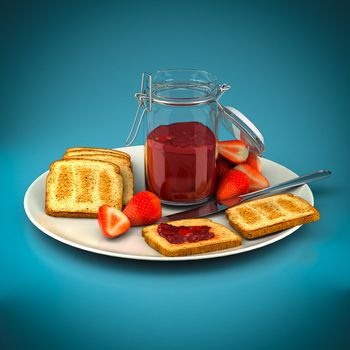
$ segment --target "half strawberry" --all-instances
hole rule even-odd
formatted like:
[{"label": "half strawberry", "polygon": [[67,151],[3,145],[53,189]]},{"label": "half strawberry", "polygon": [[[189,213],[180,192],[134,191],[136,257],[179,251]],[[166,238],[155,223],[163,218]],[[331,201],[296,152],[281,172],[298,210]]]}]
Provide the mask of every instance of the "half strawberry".
[{"label": "half strawberry", "polygon": [[228,141],[219,141],[219,143],[218,150],[220,154],[231,162],[237,164],[243,163],[247,160],[249,153],[248,148],[242,141],[238,140],[230,140]]},{"label": "half strawberry", "polygon": [[260,173],[262,172],[260,158],[251,152],[249,152],[249,155],[245,163],[249,165]]},{"label": "half strawberry", "polygon": [[255,191],[258,190],[265,188],[269,186],[269,181],[261,174],[255,169],[251,166],[247,164],[238,164],[234,169],[238,171],[240,171],[244,173],[248,176],[249,182],[249,192]]},{"label": "half strawberry", "polygon": [[114,238],[126,232],[130,227],[130,221],[124,213],[117,209],[108,205],[104,205],[99,208],[98,213],[98,221],[102,234],[108,238]]}]

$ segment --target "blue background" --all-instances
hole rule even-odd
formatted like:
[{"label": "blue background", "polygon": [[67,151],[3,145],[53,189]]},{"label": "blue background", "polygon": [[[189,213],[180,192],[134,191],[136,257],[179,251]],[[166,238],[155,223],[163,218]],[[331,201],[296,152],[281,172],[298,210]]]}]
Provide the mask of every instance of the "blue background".
[{"label": "blue background", "polygon": [[[2,1],[0,13],[0,53],[1,181],[2,185],[0,265],[0,344],[1,349],[127,349],[272,349],[346,349],[349,345],[350,283],[348,153],[349,122],[350,50],[349,5],[340,1],[152,1],[142,2],[88,1]],[[228,83],[233,87],[221,100],[238,108],[251,118],[264,134],[267,148],[265,157],[278,162],[301,174],[322,168],[332,169],[332,179],[313,185],[315,205],[321,212],[321,220],[303,227],[295,234],[273,245],[241,255],[212,260],[177,263],[131,261],[97,255],[66,246],[41,233],[26,218],[23,207],[24,193],[35,178],[48,169],[49,163],[61,157],[67,147],[78,145],[105,147],[122,147],[136,108],[134,93],[138,91],[141,72],[171,67],[190,67],[204,69],[216,74],[221,82]],[[142,134],[136,144],[143,143]]]}]

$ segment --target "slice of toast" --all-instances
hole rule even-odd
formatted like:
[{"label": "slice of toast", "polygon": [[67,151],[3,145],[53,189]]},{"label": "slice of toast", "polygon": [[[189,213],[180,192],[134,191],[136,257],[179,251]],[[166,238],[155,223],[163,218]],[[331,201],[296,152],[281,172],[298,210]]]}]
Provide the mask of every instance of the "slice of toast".
[{"label": "slice of toast", "polygon": [[122,206],[123,186],[121,177],[119,167],[112,163],[97,160],[75,159],[65,159],[53,162],[50,166],[50,170],[46,180],[46,192],[45,209],[47,214],[52,216],[75,217],[97,217],[98,210],[101,205],[106,204],[121,210]]},{"label": "slice of toast", "polygon": [[92,159],[110,162],[117,165],[120,169],[120,173],[122,177],[123,181],[123,205],[125,205],[130,201],[134,194],[134,178],[132,166],[129,160],[123,157],[115,156],[111,154],[105,153],[95,153],[91,152],[89,153],[77,153],[73,155],[69,153],[64,155],[64,159]]},{"label": "slice of toast", "polygon": [[162,237],[157,231],[159,225],[157,224],[145,227],[142,230],[142,234],[147,244],[165,256],[184,256],[209,252],[235,247],[241,245],[241,237],[223,225],[216,223],[209,219],[188,219],[184,220],[180,220],[169,222],[167,223],[174,226],[210,226],[210,232],[214,233],[214,237],[209,239],[193,242],[178,243],[174,244],[169,242],[166,238]]},{"label": "slice of toast", "polygon": [[66,148],[66,154],[72,155],[76,155],[80,153],[91,153],[89,152],[96,153],[104,153],[111,154],[116,156],[123,157],[129,160],[131,160],[131,158],[129,154],[121,151],[112,149],[104,148],[81,147],[80,147],[74,147],[70,148]]},{"label": "slice of toast", "polygon": [[248,239],[252,239],[267,235],[272,233],[303,224],[318,220],[320,217],[319,212],[305,200],[292,194],[280,194],[253,200],[237,205],[226,210],[226,215],[230,224],[235,230]]}]

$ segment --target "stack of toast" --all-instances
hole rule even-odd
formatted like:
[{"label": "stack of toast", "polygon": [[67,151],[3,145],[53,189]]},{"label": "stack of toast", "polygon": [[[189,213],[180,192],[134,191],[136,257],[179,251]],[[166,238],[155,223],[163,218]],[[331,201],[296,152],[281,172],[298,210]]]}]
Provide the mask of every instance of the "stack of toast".
[{"label": "stack of toast", "polygon": [[50,165],[50,170],[46,182],[46,198],[45,205],[46,213],[52,216],[79,217],[97,217],[98,209],[102,205],[107,204],[120,210],[129,202],[133,195],[134,191],[134,178],[131,160],[128,154],[120,151],[102,148],[77,147],[75,148],[68,148],[62,159],[54,162]]}]

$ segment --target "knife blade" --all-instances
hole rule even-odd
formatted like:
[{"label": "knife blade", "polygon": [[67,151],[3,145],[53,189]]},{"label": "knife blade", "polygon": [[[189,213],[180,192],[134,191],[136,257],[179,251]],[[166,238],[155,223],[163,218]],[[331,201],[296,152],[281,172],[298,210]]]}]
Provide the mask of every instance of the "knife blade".
[{"label": "knife blade", "polygon": [[204,205],[187,210],[175,214],[167,215],[169,216],[164,216],[158,220],[158,223],[184,219],[194,218],[198,218],[210,215],[211,214],[220,212],[226,209],[227,207],[215,201],[210,201],[212,202],[207,203]]},{"label": "knife blade", "polygon": [[235,197],[229,199],[224,202],[220,203],[215,200],[210,201],[203,205],[194,208],[170,215],[164,216],[158,221],[159,223],[164,222],[184,219],[204,217],[210,215],[224,211],[228,208],[238,204],[247,199],[244,195]]},{"label": "knife blade", "polygon": [[299,176],[285,182],[260,190],[253,192],[228,199],[219,203],[215,199],[203,205],[194,208],[170,215],[164,216],[156,222],[159,223],[177,220],[193,218],[198,218],[218,213],[223,211],[246,200],[249,200],[257,197],[261,197],[273,192],[278,192],[285,189],[297,187],[302,185],[329,177],[331,175],[331,171],[327,170],[320,170],[303,176]]}]

